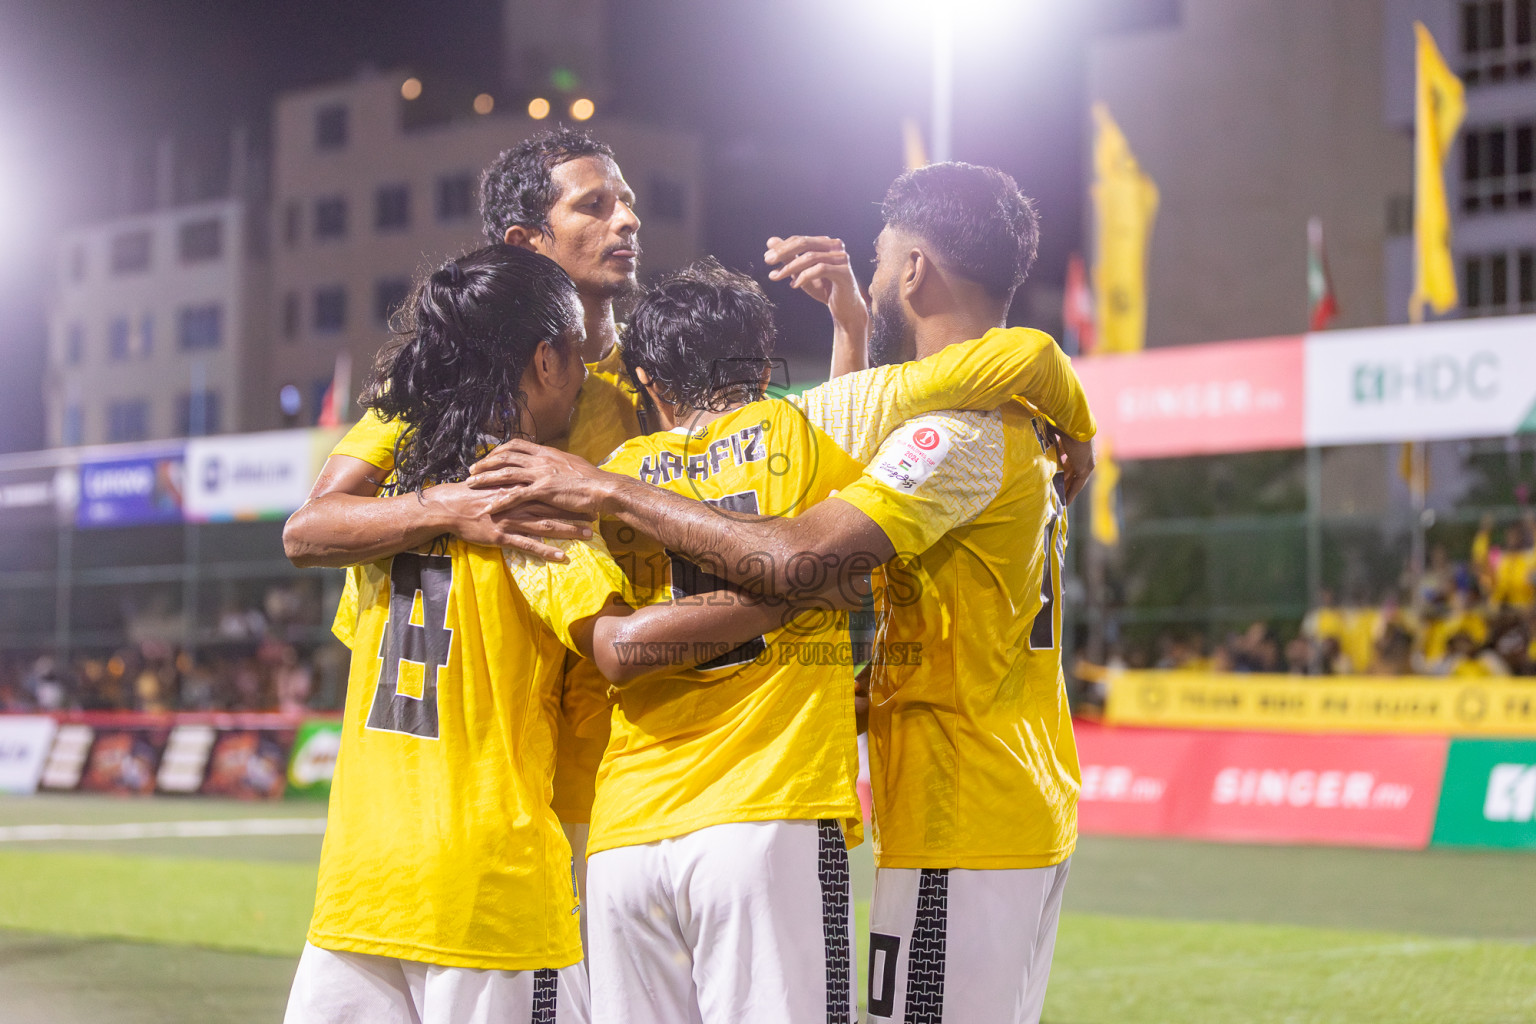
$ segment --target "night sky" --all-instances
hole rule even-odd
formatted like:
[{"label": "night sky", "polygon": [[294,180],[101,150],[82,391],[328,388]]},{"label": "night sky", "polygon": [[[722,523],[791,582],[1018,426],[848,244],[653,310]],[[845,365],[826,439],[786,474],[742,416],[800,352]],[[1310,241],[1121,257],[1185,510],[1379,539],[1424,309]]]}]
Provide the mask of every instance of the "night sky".
[{"label": "night sky", "polygon": [[[362,67],[405,67],[499,90],[501,4],[495,0],[376,0],[372,2],[152,0],[0,0],[0,361],[0,450],[27,450],[43,444],[41,392],[48,260],[57,232],[107,213],[125,151],[165,134],[220,139],[235,122],[262,128],[276,92],[350,75]],[[750,4],[700,0],[614,0],[610,26],[614,115],[693,129],[705,138],[708,157],[706,244],[727,265],[761,274],[762,241],[770,234],[829,233],[847,239],[866,282],[880,195],[901,168],[901,118],[928,115],[929,44],[919,18],[900,0],[787,0]],[[1091,17],[1103,20],[1109,7],[1037,1],[975,5],[957,21],[954,157],[1007,169],[1040,204],[1044,231],[1041,258],[1012,319],[1055,330],[1066,256],[1082,245],[1084,150],[1083,44]],[[773,285],[788,346],[825,343],[825,313],[802,297]]]}]

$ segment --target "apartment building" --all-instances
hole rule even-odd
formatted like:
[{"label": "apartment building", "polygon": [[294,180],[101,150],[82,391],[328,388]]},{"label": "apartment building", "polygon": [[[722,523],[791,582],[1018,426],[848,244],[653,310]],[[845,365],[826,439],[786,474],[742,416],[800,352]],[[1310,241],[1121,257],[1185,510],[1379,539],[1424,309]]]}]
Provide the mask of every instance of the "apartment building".
[{"label": "apartment building", "polygon": [[242,428],[251,421],[253,393],[247,384],[263,361],[266,339],[266,301],[261,243],[265,211],[241,197],[164,207],[66,233],[56,250],[56,284],[49,310],[49,367],[45,385],[49,443],[56,446],[132,441],[213,433]]},{"label": "apartment building", "polygon": [[[435,83],[399,72],[373,74],[279,97],[273,122],[271,287],[268,302],[273,328],[264,390],[270,398],[251,422],[252,429],[280,423],[279,395],[284,387],[296,389],[301,400],[298,419],[313,423],[320,398],[331,383],[340,352],[350,355],[352,395],[389,334],[390,317],[408,297],[413,280],[451,255],[484,242],[479,201],[480,173],[500,152],[555,122],[560,112],[535,120],[524,106],[507,111],[492,102],[488,113],[478,115],[470,105],[449,120],[419,122],[411,106],[427,97]],[[584,125],[612,147],[637,197],[646,277],[681,266],[702,252],[702,158],[700,140],[688,134],[604,118],[600,111]]]},{"label": "apartment building", "polygon": [[[1536,0],[1392,0],[1386,36],[1387,121],[1400,132],[1412,133],[1413,19],[1422,20],[1436,37],[1446,61],[1465,85],[1466,115],[1446,177],[1454,221],[1453,243],[1460,275],[1461,307],[1451,316],[1484,316],[1536,312]],[[1411,240],[1403,236],[1390,243],[1391,312],[1404,309],[1411,284]]]}]

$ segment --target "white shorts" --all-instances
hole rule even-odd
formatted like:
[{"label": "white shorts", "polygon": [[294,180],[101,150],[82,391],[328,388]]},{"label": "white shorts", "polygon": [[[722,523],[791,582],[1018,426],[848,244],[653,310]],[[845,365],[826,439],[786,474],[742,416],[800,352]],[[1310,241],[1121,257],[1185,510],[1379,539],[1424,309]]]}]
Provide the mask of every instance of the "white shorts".
[{"label": "white shorts", "polygon": [[559,1024],[591,1024],[585,965],[581,963],[559,969],[512,971],[438,966],[382,956],[321,949],[306,942],[291,991],[283,1024]]},{"label": "white shorts", "polygon": [[598,852],[588,862],[593,1024],[852,1024],[856,1011],[852,973],[852,904],[846,845],[838,822],[805,820],[737,823],[712,826],[676,838]]},{"label": "white shorts", "polygon": [[868,996],[869,1021],[909,1024],[1037,1024],[1042,1011],[1069,862],[1050,867],[1018,870],[878,869],[871,914]]}]

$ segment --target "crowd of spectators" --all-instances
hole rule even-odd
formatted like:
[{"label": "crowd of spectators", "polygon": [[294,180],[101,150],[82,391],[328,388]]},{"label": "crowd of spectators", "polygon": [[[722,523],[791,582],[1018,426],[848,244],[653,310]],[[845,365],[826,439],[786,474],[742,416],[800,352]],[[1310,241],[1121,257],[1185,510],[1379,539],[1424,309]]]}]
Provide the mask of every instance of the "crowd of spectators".
[{"label": "crowd of spectators", "polygon": [[147,610],[129,619],[124,642],[110,649],[77,651],[63,660],[50,651],[0,652],[0,712],[55,711],[118,711],[299,712],[307,709],[328,710],[338,707],[345,682],[346,652],[337,643],[315,637],[321,614],[313,597],[300,588],[274,586],[255,604],[228,603],[198,645],[189,647],[167,638],[179,631],[180,617]]},{"label": "crowd of spectators", "polygon": [[157,642],[145,642],[102,654],[78,654],[61,663],[53,654],[17,655],[0,658],[0,712],[57,711],[140,711],[296,712],[329,706],[331,701],[316,682],[334,656],[327,645],[311,652],[270,637],[253,644],[220,644],[191,651]]},{"label": "crowd of spectators", "polygon": [[1425,571],[1390,589],[1378,603],[1340,602],[1328,591],[1287,639],[1263,621],[1213,642],[1205,638],[1169,635],[1160,639],[1156,650],[1132,655],[1125,664],[1135,667],[1221,672],[1315,675],[1536,676],[1536,521],[1528,514],[1522,522],[1510,525],[1498,537],[1491,522],[1484,520],[1464,561],[1451,560],[1444,547],[1432,548]]}]

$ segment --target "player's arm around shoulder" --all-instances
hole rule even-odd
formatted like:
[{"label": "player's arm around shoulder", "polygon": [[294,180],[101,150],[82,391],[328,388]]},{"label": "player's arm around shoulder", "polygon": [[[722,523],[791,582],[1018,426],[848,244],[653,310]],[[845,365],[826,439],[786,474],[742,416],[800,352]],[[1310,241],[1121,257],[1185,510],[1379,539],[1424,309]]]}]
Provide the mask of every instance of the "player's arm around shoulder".
[{"label": "player's arm around shoulder", "polygon": [[506,565],[531,608],[568,648],[591,661],[611,684],[622,686],[651,675],[690,668],[715,656],[721,642],[735,645],[786,624],[785,605],[737,593],[712,594],[707,597],[668,598],[637,608],[626,578],[609,554],[599,533],[589,541],[557,541],[566,556],[562,562],[545,561],[516,551],[505,551]]},{"label": "player's arm around shoulder", "polygon": [[421,546],[445,534],[486,546],[511,546],[546,557],[559,558],[559,551],[540,542],[538,537],[575,538],[586,536],[583,525],[565,520],[554,509],[521,502],[505,491],[477,491],[463,482],[432,485],[417,493],[381,496],[391,478],[404,423],[383,420],[371,409],[349,431],[327,459],[304,505],[289,518],[283,532],[284,553],[298,567],[342,567],[362,564]]}]

